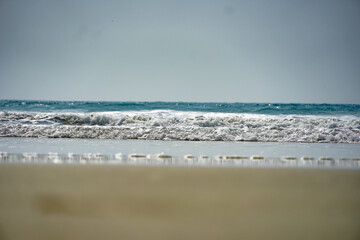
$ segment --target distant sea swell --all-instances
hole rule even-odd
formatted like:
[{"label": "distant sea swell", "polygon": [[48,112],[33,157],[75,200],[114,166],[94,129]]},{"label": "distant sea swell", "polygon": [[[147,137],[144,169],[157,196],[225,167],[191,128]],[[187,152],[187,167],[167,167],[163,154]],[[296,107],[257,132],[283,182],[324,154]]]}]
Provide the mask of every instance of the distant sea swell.
[{"label": "distant sea swell", "polygon": [[168,140],[203,141],[241,141],[284,142],[323,142],[346,143],[360,143],[360,105],[303,104],[225,103],[143,102],[70,102],[48,101],[24,101],[0,100],[0,136],[13,137],[80,138],[88,138]]}]

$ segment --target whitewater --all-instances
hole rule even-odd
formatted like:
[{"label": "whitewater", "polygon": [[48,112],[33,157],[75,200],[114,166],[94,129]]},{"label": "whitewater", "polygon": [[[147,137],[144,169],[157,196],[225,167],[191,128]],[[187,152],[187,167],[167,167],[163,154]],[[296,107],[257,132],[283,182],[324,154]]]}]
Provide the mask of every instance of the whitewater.
[{"label": "whitewater", "polygon": [[0,137],[62,138],[109,139],[132,139],[176,141],[242,141],[275,142],[332,143],[360,143],[360,105],[302,104],[237,103],[209,103],[133,102],[77,102],[0,100]]}]

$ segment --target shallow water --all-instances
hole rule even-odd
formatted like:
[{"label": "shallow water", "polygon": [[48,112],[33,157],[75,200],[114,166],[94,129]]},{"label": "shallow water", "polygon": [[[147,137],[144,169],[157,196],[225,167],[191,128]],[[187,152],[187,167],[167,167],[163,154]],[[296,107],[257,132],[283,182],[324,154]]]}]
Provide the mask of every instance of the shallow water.
[{"label": "shallow water", "polygon": [[121,153],[126,155],[134,153],[149,154],[156,154],[163,153],[178,157],[190,154],[195,156],[206,155],[210,156],[225,155],[234,155],[245,156],[260,155],[266,157],[272,157],[293,156],[299,158],[303,156],[319,157],[328,156],[335,158],[356,158],[360,157],[360,148],[358,144],[311,143],[295,143],[263,142],[234,142],[212,141],[200,141],[196,142],[180,141],[163,141],[141,140],[124,140],[102,139],[58,139],[36,138],[12,138],[0,137],[0,152],[14,153],[35,152],[41,154],[52,152],[60,154],[74,153],[79,154],[89,153],[112,154]]}]

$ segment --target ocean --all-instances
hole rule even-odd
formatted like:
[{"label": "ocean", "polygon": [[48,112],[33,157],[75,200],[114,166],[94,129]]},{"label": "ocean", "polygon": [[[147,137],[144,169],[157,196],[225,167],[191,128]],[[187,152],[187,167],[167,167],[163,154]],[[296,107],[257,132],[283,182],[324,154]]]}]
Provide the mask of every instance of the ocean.
[{"label": "ocean", "polygon": [[352,143],[360,143],[360,105],[306,104],[277,104],[255,103],[207,103],[185,102],[74,102],[52,101],[24,101],[2,100],[0,104],[0,137],[66,138],[111,139],[173,140],[190,141],[254,141],[263,142]]},{"label": "ocean", "polygon": [[256,103],[207,103],[185,102],[97,102],[77,101],[73,102],[55,101],[26,101],[0,100],[0,137],[66,138],[107,139],[175,140],[186,141],[248,141],[271,142],[340,143],[360,143],[360,105],[306,104],[278,104]]},{"label": "ocean", "polygon": [[78,101],[40,101],[0,100],[0,153],[21,154],[25,152],[34,152],[38,154],[53,152],[60,154],[76,153],[74,154],[99,153],[106,155],[120,153],[127,155],[140,153],[149,154],[167,154],[180,157],[185,155],[202,156],[244,156],[261,155],[267,157],[293,156],[299,158],[304,155],[313,157],[328,156],[338,159],[343,158],[360,158],[360,105],[348,104],[295,104],[249,103],[161,102],[100,102]]}]

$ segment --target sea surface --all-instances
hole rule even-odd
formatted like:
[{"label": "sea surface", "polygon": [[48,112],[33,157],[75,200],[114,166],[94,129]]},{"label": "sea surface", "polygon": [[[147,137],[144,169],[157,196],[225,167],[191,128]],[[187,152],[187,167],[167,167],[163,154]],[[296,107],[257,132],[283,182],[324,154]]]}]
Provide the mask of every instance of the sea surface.
[{"label": "sea surface", "polygon": [[129,139],[175,141],[226,141],[235,142],[242,141],[249,142],[289,142],[312,143],[360,143],[360,105],[330,104],[284,104],[262,103],[234,103],[172,102],[100,102],[78,101],[40,101],[0,100],[0,137],[4,137],[90,139]]}]

